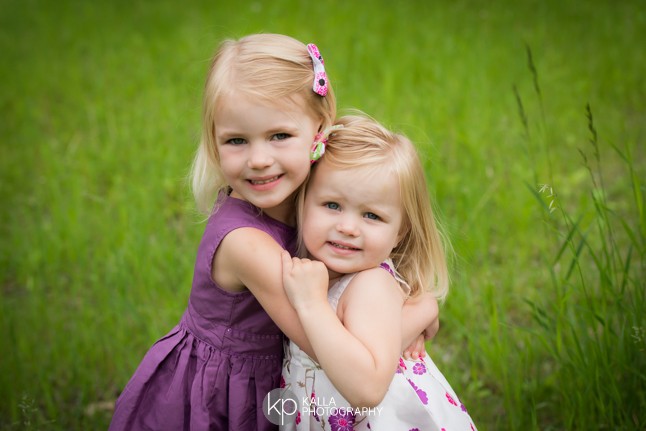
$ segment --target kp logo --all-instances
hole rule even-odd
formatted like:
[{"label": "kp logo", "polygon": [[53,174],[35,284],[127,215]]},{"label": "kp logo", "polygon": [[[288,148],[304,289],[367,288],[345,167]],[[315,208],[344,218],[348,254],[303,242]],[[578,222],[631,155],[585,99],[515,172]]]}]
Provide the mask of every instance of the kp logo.
[{"label": "kp logo", "polygon": [[298,403],[295,394],[289,390],[278,388],[269,392],[264,398],[262,406],[264,415],[272,424],[279,425],[291,424],[295,421],[298,410]]}]

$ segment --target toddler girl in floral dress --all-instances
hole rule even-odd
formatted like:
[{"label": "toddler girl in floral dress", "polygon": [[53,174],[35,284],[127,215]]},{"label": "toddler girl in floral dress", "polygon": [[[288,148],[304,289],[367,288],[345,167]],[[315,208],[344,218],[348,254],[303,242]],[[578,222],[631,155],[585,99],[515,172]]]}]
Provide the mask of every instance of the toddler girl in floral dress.
[{"label": "toddler girl in floral dress", "polygon": [[442,299],[448,291],[448,278],[443,246],[434,219],[421,164],[413,144],[403,136],[391,132],[373,120],[363,116],[342,117],[326,143],[325,153],[313,168],[311,176],[299,203],[299,221],[301,241],[311,259],[297,259],[283,253],[283,281],[289,298],[297,313],[317,358],[313,359],[291,342],[284,361],[281,385],[296,401],[298,408],[281,429],[312,430],[476,430],[465,407],[428,355],[416,361],[400,357],[402,304],[408,298],[413,301],[428,289]]}]

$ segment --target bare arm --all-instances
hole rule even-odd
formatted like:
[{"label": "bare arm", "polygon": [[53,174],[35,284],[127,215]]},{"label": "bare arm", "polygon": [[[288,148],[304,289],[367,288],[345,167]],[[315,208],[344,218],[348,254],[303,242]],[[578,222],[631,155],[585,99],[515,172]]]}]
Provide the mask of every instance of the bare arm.
[{"label": "bare arm", "polygon": [[266,233],[254,228],[239,228],[227,234],[221,242],[213,260],[212,277],[223,288],[233,291],[240,291],[246,288],[253,294],[267,313],[286,336],[310,356],[316,358],[315,353],[310,344],[296,312],[290,303],[283,287],[281,257],[283,250],[277,242]]},{"label": "bare arm", "polygon": [[[425,356],[423,339],[429,339],[433,338],[439,329],[439,320],[438,316],[439,312],[437,300],[432,294],[426,292],[414,298],[409,299],[405,302],[402,310],[402,340],[404,353],[403,354],[407,359],[421,357]],[[423,337],[422,340],[418,340],[420,333]]]},{"label": "bare arm", "polygon": [[370,269],[357,274],[342,294],[336,314],[328,303],[326,286],[321,286],[320,275],[325,269],[323,263],[290,258],[286,252],[283,257],[285,289],[295,308],[320,364],[336,388],[355,407],[374,407],[383,399],[393,377],[401,350],[401,312],[404,298],[401,290],[392,276],[380,268]]}]

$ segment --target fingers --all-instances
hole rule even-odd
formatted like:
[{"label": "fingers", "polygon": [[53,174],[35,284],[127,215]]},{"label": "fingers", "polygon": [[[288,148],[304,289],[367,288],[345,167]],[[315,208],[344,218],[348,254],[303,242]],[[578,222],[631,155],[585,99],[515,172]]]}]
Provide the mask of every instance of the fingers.
[{"label": "fingers", "polygon": [[292,261],[292,258],[290,254],[286,250],[282,250],[281,254],[281,258],[283,263],[284,264],[288,263]]},{"label": "fingers", "polygon": [[283,277],[290,273],[293,267],[293,262],[291,256],[287,251],[283,250],[281,253],[282,266],[283,272]]},{"label": "fingers", "polygon": [[422,360],[426,355],[425,348],[425,344],[423,335],[421,335],[403,352],[402,356],[407,360],[414,360],[412,361]]},{"label": "fingers", "polygon": [[281,253],[281,257],[283,270],[283,276],[284,280],[301,277],[315,277],[319,279],[326,278],[326,284],[327,282],[327,269],[322,262],[305,258],[292,257],[288,252],[283,250]]},{"label": "fingers", "polygon": [[284,265],[291,263],[291,265],[295,265],[299,263],[308,263],[312,262],[310,259],[306,258],[292,257],[286,250],[282,250],[281,254],[281,258]]},{"label": "fingers", "polygon": [[292,269],[297,267],[302,264],[306,264],[311,262],[310,259],[304,258],[292,257],[286,250],[282,250],[281,255],[282,262],[283,264],[283,268]]},{"label": "fingers", "polygon": [[411,352],[406,352],[406,356],[405,354],[406,359],[411,360],[417,360],[419,357],[419,352],[415,351]]},{"label": "fingers", "polygon": [[416,361],[422,358],[423,357],[421,353],[417,351],[409,352],[411,351],[405,351],[403,354],[404,359],[409,360]]}]

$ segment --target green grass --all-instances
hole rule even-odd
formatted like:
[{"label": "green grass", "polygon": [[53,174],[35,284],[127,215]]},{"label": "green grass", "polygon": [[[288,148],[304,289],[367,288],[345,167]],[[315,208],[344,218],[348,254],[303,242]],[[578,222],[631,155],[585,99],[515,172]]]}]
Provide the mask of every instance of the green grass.
[{"label": "green grass", "polygon": [[181,7],[170,1],[57,2],[0,0],[0,288],[0,328],[5,337],[0,350],[0,429],[106,429],[111,405],[150,344],[174,325],[184,309],[190,288],[193,260],[203,225],[195,212],[185,180],[199,133],[201,90],[209,59],[220,39],[260,31],[284,33],[318,43],[342,108],[358,107],[407,134],[419,145],[436,205],[456,252],[452,290],[441,312],[441,331],[429,347],[433,358],[457,391],[481,430],[554,429],[646,429],[646,212],[644,207],[646,110],[646,11],[640,2],[494,2],[354,1],[195,2]]}]

